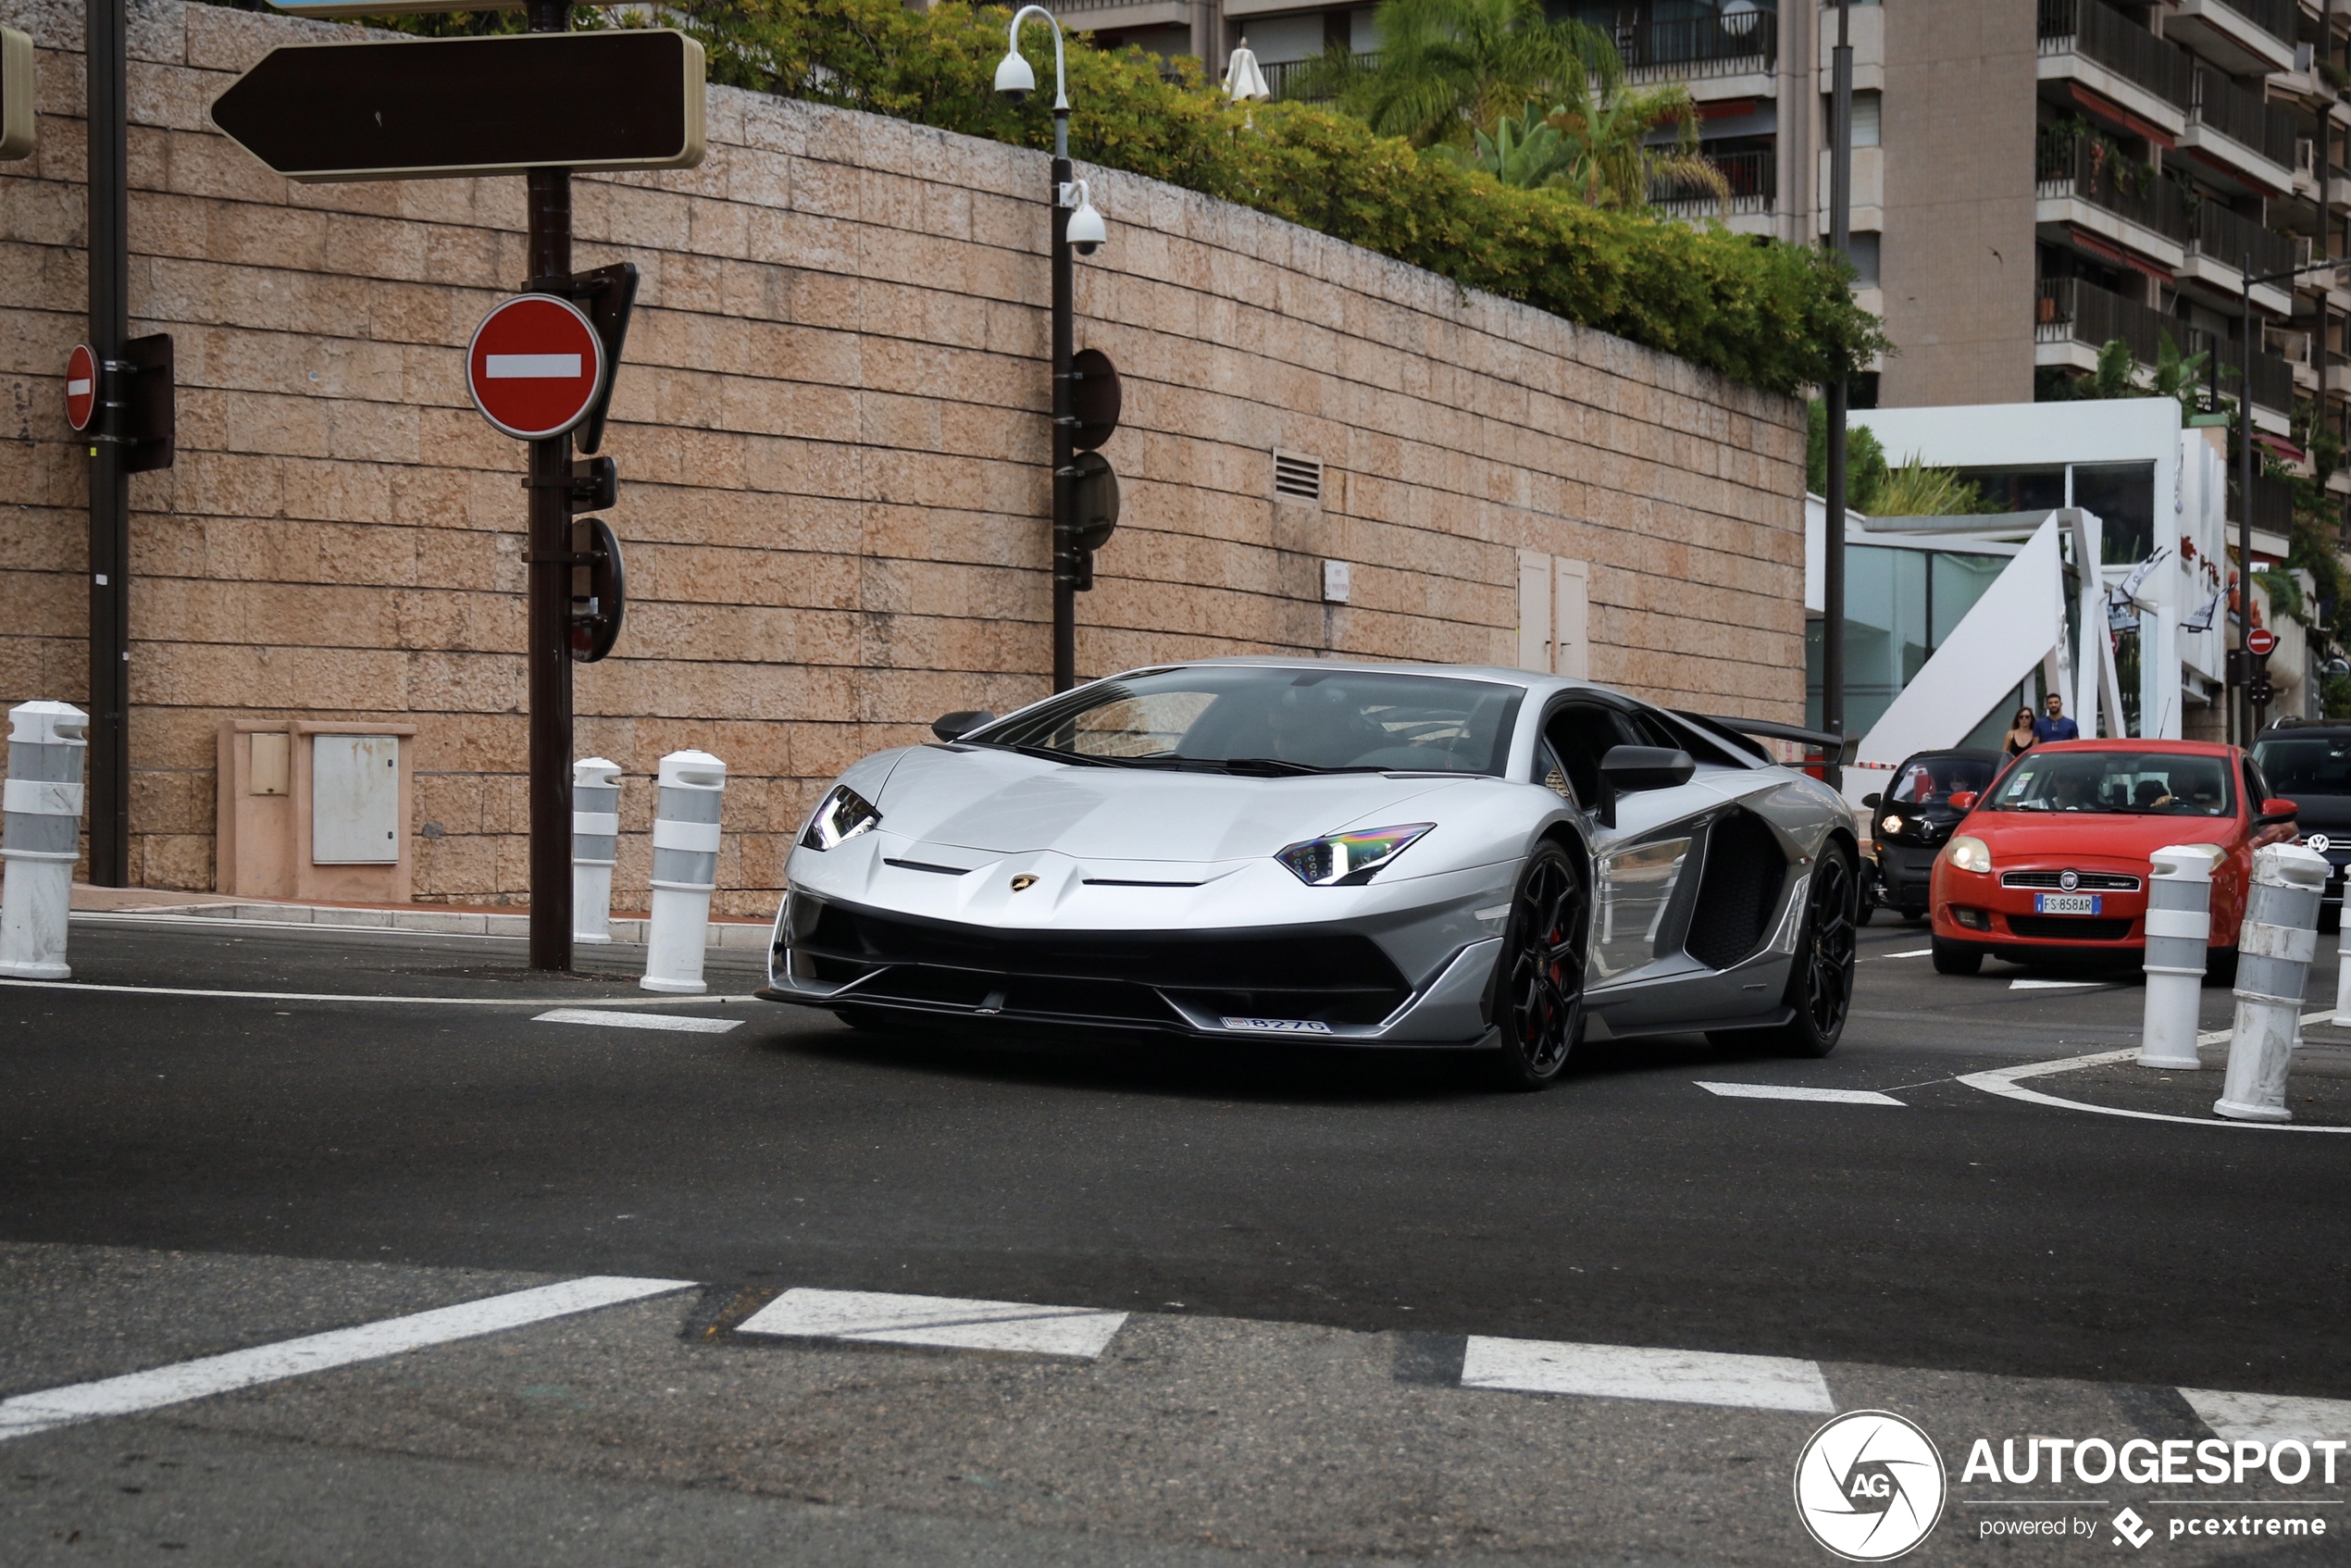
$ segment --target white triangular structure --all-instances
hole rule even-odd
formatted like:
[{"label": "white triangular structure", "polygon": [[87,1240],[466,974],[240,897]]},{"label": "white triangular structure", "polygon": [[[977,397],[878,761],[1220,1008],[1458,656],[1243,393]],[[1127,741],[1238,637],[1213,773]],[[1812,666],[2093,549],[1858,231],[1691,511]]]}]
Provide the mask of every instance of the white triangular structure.
[{"label": "white triangular structure", "polygon": [[[1849,781],[1862,769],[1880,775],[1916,752],[1957,745],[2011,691],[2037,668],[2054,664],[2057,691],[2067,687],[2063,573],[2059,542],[2059,515],[2053,515],[2041,525],[1863,738]],[[2103,641],[2104,617],[2101,607],[2096,627]]]},{"label": "white triangular structure", "polygon": [[1245,37],[1229,57],[1223,86],[1228,96],[1236,101],[1251,99],[1269,100],[1272,94],[1253,53],[1248,46]]}]

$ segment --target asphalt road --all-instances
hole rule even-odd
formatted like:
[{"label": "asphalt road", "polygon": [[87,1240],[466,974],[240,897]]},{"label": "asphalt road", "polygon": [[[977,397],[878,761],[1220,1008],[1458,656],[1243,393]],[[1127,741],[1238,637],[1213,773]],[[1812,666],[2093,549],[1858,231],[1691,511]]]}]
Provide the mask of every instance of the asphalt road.
[{"label": "asphalt road", "polygon": [[[624,952],[604,955],[601,978],[530,977],[507,941],[78,922],[73,954],[81,984],[368,995],[337,1002],[0,987],[0,1243],[39,1289],[0,1288],[16,1322],[4,1393],[368,1316],[371,1291],[460,1299],[516,1281],[612,1274],[696,1282],[690,1300],[629,1308],[667,1354],[790,1286],[1129,1309],[1180,1352],[1254,1365],[1251,1334],[1306,1335],[1321,1354],[1377,1363],[1383,1391],[1473,1334],[1817,1360],[1835,1390],[1960,1376],[1970,1389],[2054,1388],[2200,1434],[2170,1386],[2351,1399],[2351,1358],[2342,1353],[2351,1139],[2237,1132],[2084,1114],[2002,1100],[1953,1081],[1960,1074],[2133,1043],[2142,993],[2133,986],[2020,989],[2004,964],[1971,980],[1932,975],[1921,929],[1866,930],[1858,1009],[1838,1053],[1819,1063],[1738,1056],[1687,1038],[1594,1047],[1546,1094],[1488,1093],[1461,1059],[1028,1038],[876,1037],[772,1003],[707,1001],[665,1011],[740,1024],[706,1034],[533,1021],[538,1007],[628,997]],[[1125,1553],[1299,1550],[1424,1557],[1565,1551],[1560,1560],[1826,1561],[1788,1529],[1693,1517],[1685,1486],[1675,1531],[1657,1524],[1658,1500],[1596,1491],[1586,1534],[1517,1522],[1481,1491],[1414,1514],[1451,1524],[1284,1524],[1208,1505],[1217,1464],[1203,1459],[1198,1506],[1104,1499],[1101,1509],[984,1506],[802,1472],[730,1477],[702,1434],[699,1462],[602,1477],[652,1491],[592,1504],[547,1475],[507,1500],[513,1522],[610,1508],[617,1544],[682,1481],[884,1510],[897,1537],[790,1535],[817,1561],[1048,1561],[1110,1520]],[[412,1450],[343,1411],[288,1428],[341,1446],[357,1499],[443,1487],[451,1519],[503,1517],[463,1466],[419,1480],[383,1454]],[[1810,1419],[1722,1411],[1698,1423],[1730,1474],[1760,1454],[1755,1507],[1785,1509],[1786,1467]],[[940,1424],[989,1452],[922,1391],[889,1393],[891,1358],[840,1350],[871,1428],[916,1446]],[[699,1519],[666,1554],[655,1530],[613,1561],[697,1561],[774,1544],[752,1524]],[[147,1270],[193,1300],[220,1294],[219,1326],[181,1344],[139,1291],[89,1281]],[[1893,1091],[1898,1108],[1718,1097],[1700,1080]],[[300,1490],[258,1437],[215,1434],[206,1462]],[[71,1485],[120,1443],[91,1426],[48,1437]],[[1589,1400],[1623,1442],[1655,1452],[1660,1408]],[[269,1322],[304,1268],[332,1283],[310,1315]],[[417,1440],[438,1464],[484,1460],[496,1446]],[[87,1354],[93,1323],[122,1324],[116,1360]],[[1342,1405],[1307,1430],[1404,1418]],[[714,991],[748,991],[756,977],[713,965]],[[2209,992],[2205,1027],[2226,1025],[2228,996]],[[2331,954],[2310,993],[2332,997]]]}]

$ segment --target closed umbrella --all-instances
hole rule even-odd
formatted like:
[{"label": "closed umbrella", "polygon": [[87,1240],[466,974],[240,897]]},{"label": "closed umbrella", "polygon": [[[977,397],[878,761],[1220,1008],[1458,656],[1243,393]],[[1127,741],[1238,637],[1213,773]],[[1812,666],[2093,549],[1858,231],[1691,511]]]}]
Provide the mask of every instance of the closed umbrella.
[{"label": "closed umbrella", "polygon": [[1224,82],[1224,89],[1233,100],[1269,100],[1271,93],[1252,51],[1249,48],[1245,36],[1230,56]]}]

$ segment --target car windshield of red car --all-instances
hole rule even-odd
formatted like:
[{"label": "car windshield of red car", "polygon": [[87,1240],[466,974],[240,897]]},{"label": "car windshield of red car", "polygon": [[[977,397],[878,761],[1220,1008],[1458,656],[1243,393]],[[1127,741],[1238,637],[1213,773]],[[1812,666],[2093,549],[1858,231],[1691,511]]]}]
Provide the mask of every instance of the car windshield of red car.
[{"label": "car windshield of red car", "polygon": [[2021,758],[1984,804],[1984,809],[1999,811],[2177,815],[2218,817],[2233,812],[2226,762],[2216,756],[2117,750],[2072,752],[2034,751]]},{"label": "car windshield of red car", "polygon": [[1989,783],[1994,768],[1990,763],[1972,758],[1942,757],[1915,760],[1907,767],[1890,793],[1891,803],[1918,805],[1939,804],[1947,802],[1951,794],[1965,790],[1981,791]]},{"label": "car windshield of red car", "polygon": [[2351,795],[2351,738],[2307,737],[2261,740],[2254,749],[2255,763],[2274,792],[2285,798]]}]

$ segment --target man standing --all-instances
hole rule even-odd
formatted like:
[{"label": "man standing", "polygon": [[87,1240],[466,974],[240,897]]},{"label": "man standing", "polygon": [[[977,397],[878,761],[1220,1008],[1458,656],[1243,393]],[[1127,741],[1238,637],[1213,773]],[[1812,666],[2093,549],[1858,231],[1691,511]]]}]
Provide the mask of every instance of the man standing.
[{"label": "man standing", "polygon": [[2076,722],[2064,715],[2062,699],[2059,693],[2052,691],[2046,696],[2044,716],[2034,721],[2034,727],[2037,740],[2044,743],[2079,739],[2079,730]]}]

